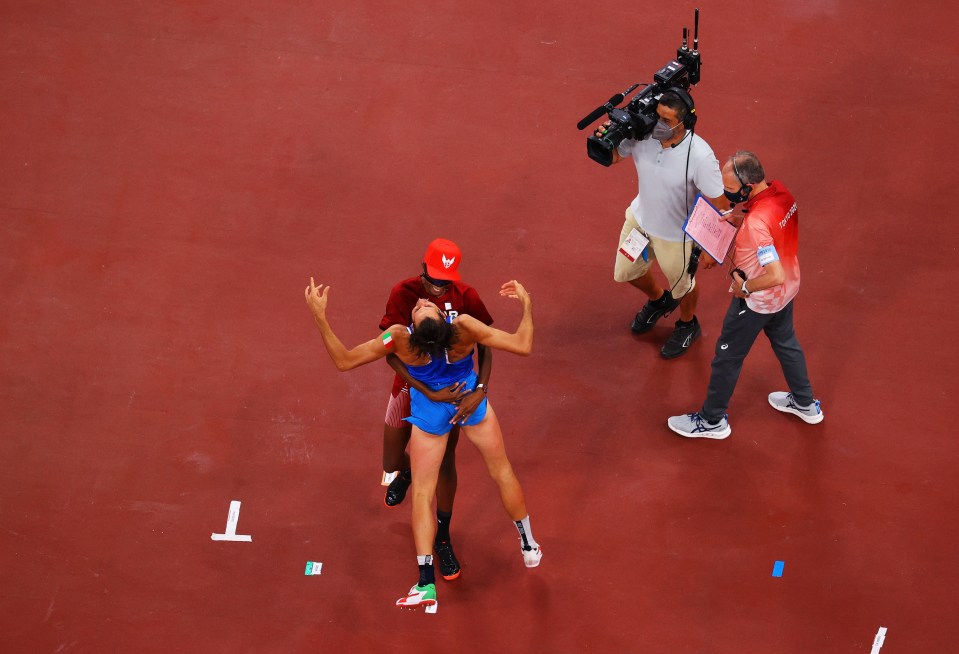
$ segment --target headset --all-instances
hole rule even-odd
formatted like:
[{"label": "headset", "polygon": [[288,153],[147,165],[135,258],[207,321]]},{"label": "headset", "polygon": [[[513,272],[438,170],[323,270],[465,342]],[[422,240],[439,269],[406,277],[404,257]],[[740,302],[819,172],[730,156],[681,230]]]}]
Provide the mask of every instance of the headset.
[{"label": "headset", "polygon": [[740,196],[747,196],[751,193],[753,188],[751,184],[747,184],[743,179],[739,173],[735,155],[731,158],[732,160],[732,165],[735,176],[741,185],[741,189],[739,191]]},{"label": "headset", "polygon": [[682,121],[682,123],[687,130],[694,131],[696,123],[698,119],[694,102],[690,94],[686,90],[681,87],[669,87],[668,92],[674,93],[683,103],[687,108],[687,112]]}]

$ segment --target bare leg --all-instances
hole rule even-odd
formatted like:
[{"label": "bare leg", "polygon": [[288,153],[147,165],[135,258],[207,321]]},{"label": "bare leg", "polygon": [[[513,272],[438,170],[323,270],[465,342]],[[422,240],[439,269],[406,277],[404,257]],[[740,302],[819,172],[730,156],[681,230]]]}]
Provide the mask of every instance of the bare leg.
[{"label": "bare leg", "polygon": [[491,405],[488,405],[486,417],[476,425],[462,427],[463,432],[481,453],[491,477],[497,485],[504,508],[512,520],[519,521],[528,515],[523,491],[507,457],[499,423]]},{"label": "bare leg", "polygon": [[440,467],[436,493],[438,511],[448,514],[452,513],[454,500],[458,482],[455,464],[455,451],[459,436],[460,427],[454,426],[447,437],[448,441],[445,453]]},{"label": "bare leg", "polygon": [[435,494],[440,465],[447,445],[447,437],[428,434],[413,425],[410,443],[410,459],[412,466],[412,485],[411,489],[413,538],[417,556],[432,555],[436,528],[436,520],[432,513],[432,501]]},{"label": "bare leg", "polygon": [[662,286],[658,283],[650,270],[640,277],[629,281],[629,283],[640,290],[649,297],[650,300],[657,300],[662,297],[664,290]]},{"label": "bare leg", "polygon": [[699,287],[697,284],[696,286],[683,296],[679,306],[680,310],[680,319],[684,322],[688,322],[692,320],[694,316],[698,301]]},{"label": "bare leg", "polygon": [[383,468],[385,472],[410,470],[410,459],[405,450],[410,439],[410,426],[407,422],[405,427],[399,428],[384,424],[383,453]]}]

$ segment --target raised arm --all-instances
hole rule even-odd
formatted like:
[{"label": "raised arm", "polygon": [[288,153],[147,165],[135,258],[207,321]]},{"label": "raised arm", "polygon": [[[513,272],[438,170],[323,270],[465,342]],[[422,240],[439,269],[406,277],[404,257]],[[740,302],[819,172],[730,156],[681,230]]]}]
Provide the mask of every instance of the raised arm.
[{"label": "raised arm", "polygon": [[519,300],[523,307],[523,315],[515,333],[509,333],[489,326],[469,316],[463,316],[457,322],[458,326],[466,330],[476,342],[489,347],[527,356],[531,353],[533,338],[533,323],[531,298],[523,286],[517,280],[512,280],[502,285],[499,295]]},{"label": "raised arm", "polygon": [[316,285],[311,276],[310,285],[305,288],[305,298],[319,330],[327,352],[339,371],[346,371],[382,358],[392,351],[392,339],[396,337],[392,332],[396,326],[384,332],[382,336],[370,340],[351,349],[347,349],[333,331],[327,320],[325,313],[329,294],[330,286]]}]

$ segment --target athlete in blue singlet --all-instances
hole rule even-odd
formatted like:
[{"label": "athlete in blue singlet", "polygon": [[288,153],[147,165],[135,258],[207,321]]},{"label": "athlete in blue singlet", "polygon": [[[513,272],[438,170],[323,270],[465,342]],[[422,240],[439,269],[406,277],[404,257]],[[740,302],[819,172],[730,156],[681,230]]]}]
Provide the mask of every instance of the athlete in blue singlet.
[{"label": "athlete in blue singlet", "polygon": [[[464,384],[463,390],[471,391],[476,388],[477,376],[473,369],[473,354],[472,349],[467,357],[454,362],[449,362],[449,352],[444,349],[442,358],[429,356],[429,362],[421,365],[406,364],[410,375],[434,391],[440,390],[459,383]],[[458,409],[457,405],[446,402],[433,402],[415,387],[410,387],[411,413],[405,420],[430,434],[443,435],[450,431],[451,421]],[[485,398],[467,419],[459,424],[470,426],[482,422],[486,415],[488,402]],[[407,329],[412,333],[412,327]]]},{"label": "athlete in blue singlet", "polygon": [[[348,350],[332,330],[326,317],[329,287],[316,286],[312,278],[304,296],[317,324],[327,352],[339,370],[344,371],[375,361],[392,353],[407,366],[413,379],[411,386],[411,438],[409,447],[412,473],[412,526],[420,578],[407,595],[396,602],[399,607],[433,606],[437,603],[432,556],[436,526],[431,507],[453,417],[456,411],[455,405],[429,401],[424,393],[462,382],[470,389],[477,386],[471,357],[476,344],[524,355],[531,353],[533,330],[531,300],[522,285],[514,280],[502,285],[500,295],[521,301],[524,315],[516,332],[510,333],[491,327],[468,315],[459,315],[453,324],[441,309],[427,299],[421,299],[412,310],[412,326],[392,325],[381,336]],[[462,426],[462,432],[480,451],[491,477],[497,485],[502,503],[517,529],[524,565],[531,568],[539,565],[543,553],[532,534],[523,491],[506,455],[501,429],[493,407],[485,399]]]}]

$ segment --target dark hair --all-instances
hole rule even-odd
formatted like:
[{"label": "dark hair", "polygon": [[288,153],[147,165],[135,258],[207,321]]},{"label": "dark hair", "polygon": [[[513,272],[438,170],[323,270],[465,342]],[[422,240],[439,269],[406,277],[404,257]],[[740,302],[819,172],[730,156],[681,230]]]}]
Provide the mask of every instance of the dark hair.
[{"label": "dark hair", "polygon": [[441,355],[457,341],[453,325],[440,318],[425,318],[413,326],[409,341],[411,351],[418,356],[429,355],[434,358]]},{"label": "dark hair", "polygon": [[672,91],[665,91],[661,97],[659,103],[667,107],[676,111],[678,121],[683,122],[689,112],[689,106],[681,99],[679,95]]},{"label": "dark hair", "polygon": [[749,151],[737,151],[731,158],[742,183],[749,184],[756,184],[765,181],[765,172],[757,156],[753,153]]}]

